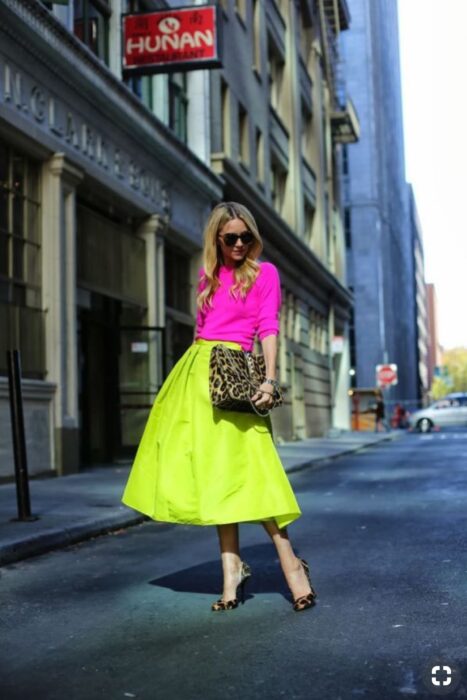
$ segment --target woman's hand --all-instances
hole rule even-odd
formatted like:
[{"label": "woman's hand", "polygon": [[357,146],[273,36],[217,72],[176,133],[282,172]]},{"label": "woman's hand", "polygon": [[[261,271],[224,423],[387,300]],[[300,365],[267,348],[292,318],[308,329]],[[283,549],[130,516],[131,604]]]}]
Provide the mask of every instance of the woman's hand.
[{"label": "woman's hand", "polygon": [[252,397],[251,401],[252,400],[255,405],[260,408],[264,408],[268,409],[272,407],[274,402],[273,397],[274,390],[271,384],[267,383],[263,383]]}]

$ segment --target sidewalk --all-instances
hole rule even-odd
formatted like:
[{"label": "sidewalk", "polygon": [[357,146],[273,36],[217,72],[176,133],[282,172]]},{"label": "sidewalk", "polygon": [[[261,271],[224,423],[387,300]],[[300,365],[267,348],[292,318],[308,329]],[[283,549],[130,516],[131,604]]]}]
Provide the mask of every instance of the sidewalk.
[{"label": "sidewalk", "polygon": [[[78,474],[62,477],[31,480],[30,485],[31,508],[33,515],[39,516],[38,520],[30,522],[15,522],[10,519],[17,517],[15,484],[0,485],[0,566],[57,548],[69,545],[111,531],[143,522],[146,517],[123,505],[120,500],[130,467],[130,465],[93,468]],[[327,461],[377,443],[397,438],[401,433],[356,433],[348,432],[325,438],[316,438],[278,445],[278,451],[287,473],[301,469],[317,467]]]}]

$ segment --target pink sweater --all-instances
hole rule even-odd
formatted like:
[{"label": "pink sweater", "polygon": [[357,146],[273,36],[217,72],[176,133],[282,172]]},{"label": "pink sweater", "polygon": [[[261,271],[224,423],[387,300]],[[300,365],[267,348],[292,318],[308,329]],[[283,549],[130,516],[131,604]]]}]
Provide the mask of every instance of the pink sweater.
[{"label": "pink sweater", "polygon": [[[198,311],[196,322],[196,338],[211,340],[223,340],[239,343],[245,351],[252,351],[255,335],[261,340],[269,335],[277,335],[279,331],[279,315],[281,304],[281,292],[279,275],[276,267],[272,263],[262,262],[256,280],[245,298],[234,298],[229,292],[230,287],[234,284],[234,277],[233,270],[223,266],[219,270],[220,287],[216,291],[212,299],[212,307],[206,307]],[[204,283],[200,281],[198,292],[204,288]],[[200,269],[200,276],[205,272]]]}]

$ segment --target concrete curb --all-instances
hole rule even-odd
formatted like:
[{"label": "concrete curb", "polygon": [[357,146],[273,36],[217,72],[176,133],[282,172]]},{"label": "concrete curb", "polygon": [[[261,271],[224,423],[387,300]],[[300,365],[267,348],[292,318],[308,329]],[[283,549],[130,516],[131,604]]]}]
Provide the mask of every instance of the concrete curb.
[{"label": "concrete curb", "polygon": [[139,524],[148,519],[145,515],[120,514],[83,523],[66,528],[58,528],[11,543],[0,546],[0,566],[13,563],[54,550],[63,548],[119,529],[126,528]]},{"label": "concrete curb", "polygon": [[392,434],[384,437],[377,441],[370,442],[353,447],[336,453],[321,457],[317,457],[296,465],[292,465],[284,470],[288,473],[294,473],[309,468],[316,468],[324,465],[341,457],[360,452],[361,451],[370,447],[379,445],[384,442],[391,441],[398,439],[399,435],[397,434]]}]

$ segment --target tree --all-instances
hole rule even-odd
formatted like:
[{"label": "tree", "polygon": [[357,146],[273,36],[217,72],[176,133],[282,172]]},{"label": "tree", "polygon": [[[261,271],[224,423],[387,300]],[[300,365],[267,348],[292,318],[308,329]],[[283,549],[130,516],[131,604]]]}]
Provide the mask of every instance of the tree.
[{"label": "tree", "polygon": [[432,386],[432,396],[436,399],[441,398],[447,394],[453,392],[467,392],[467,348],[456,348],[444,351],[442,360],[443,366],[447,368],[447,374],[451,381],[445,381],[443,377],[435,377]]}]

